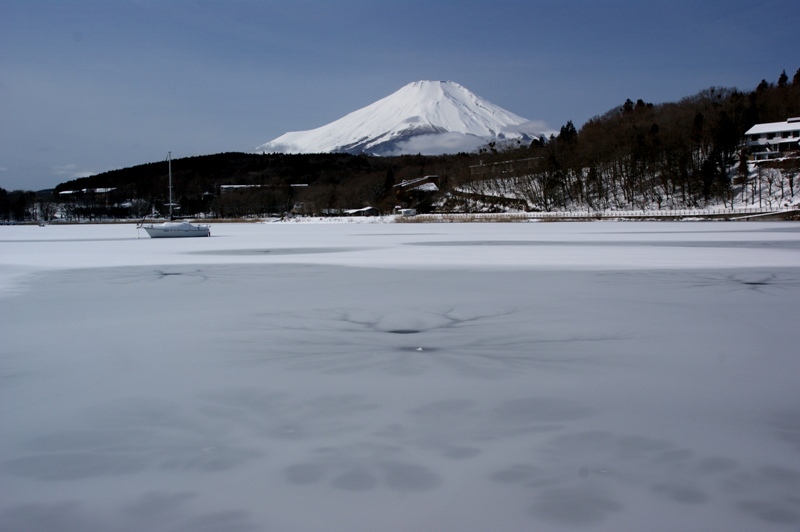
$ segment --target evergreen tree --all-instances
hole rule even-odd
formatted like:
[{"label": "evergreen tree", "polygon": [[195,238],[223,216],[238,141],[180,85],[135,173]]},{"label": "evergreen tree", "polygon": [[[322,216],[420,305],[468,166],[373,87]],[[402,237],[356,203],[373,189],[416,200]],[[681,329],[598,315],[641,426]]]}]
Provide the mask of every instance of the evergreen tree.
[{"label": "evergreen tree", "polygon": [[634,105],[633,103],[630,99],[626,99],[625,103],[623,105],[622,110],[624,114],[628,114],[634,111]]},{"label": "evergreen tree", "polygon": [[395,178],[394,173],[391,168],[387,170],[386,176],[384,182],[384,196],[388,195],[392,190],[395,184]]},{"label": "evergreen tree", "polygon": [[10,221],[11,217],[10,203],[9,201],[8,192],[4,188],[0,187],[0,220]]},{"label": "evergreen tree", "polygon": [[778,87],[786,87],[788,81],[788,77],[786,73],[785,69],[784,69],[779,77],[778,82]]},{"label": "evergreen tree", "polygon": [[702,143],[703,138],[704,120],[704,116],[702,112],[698,111],[695,115],[690,132],[690,139],[693,144],[698,145]]},{"label": "evergreen tree", "polygon": [[566,143],[570,143],[574,142],[577,138],[577,131],[572,121],[570,119],[565,125],[561,127],[558,139],[561,142]]}]

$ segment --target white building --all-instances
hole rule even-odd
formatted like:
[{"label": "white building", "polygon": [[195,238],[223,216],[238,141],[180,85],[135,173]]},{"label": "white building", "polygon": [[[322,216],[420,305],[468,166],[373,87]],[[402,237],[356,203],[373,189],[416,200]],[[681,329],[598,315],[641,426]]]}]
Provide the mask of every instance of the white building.
[{"label": "white building", "polygon": [[800,150],[800,117],[790,118],[783,122],[779,122],[756,124],[745,133],[745,137],[748,148],[756,160],[773,158],[785,156],[789,152]]}]

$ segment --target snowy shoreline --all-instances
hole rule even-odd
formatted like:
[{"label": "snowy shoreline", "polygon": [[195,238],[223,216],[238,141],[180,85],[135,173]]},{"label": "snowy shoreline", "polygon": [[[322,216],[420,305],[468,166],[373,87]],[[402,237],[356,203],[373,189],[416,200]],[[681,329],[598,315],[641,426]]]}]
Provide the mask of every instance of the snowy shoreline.
[{"label": "snowy shoreline", "polygon": [[[753,207],[686,209],[607,210],[602,211],[582,210],[563,211],[442,213],[420,214],[409,216],[398,215],[360,216],[294,216],[265,218],[239,219],[198,218],[191,220],[215,224],[246,223],[347,224],[421,223],[520,222],[585,221],[708,221],[795,220],[800,219],[800,209],[795,205],[788,205],[781,208],[765,207]],[[130,220],[65,221],[60,219],[51,221],[51,225],[84,225],[125,224],[134,223]],[[40,222],[23,222],[0,223],[0,225],[42,225]],[[146,219],[147,223],[163,221],[156,219]]]}]

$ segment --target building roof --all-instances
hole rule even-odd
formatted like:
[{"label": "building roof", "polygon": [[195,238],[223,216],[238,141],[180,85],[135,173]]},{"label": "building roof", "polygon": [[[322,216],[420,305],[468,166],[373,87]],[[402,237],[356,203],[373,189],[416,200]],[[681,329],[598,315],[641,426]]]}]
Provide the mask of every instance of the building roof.
[{"label": "building roof", "polygon": [[401,182],[394,185],[394,188],[398,188],[405,189],[411,187],[415,185],[422,184],[438,178],[438,175],[426,175],[426,176],[413,179],[405,180]]},{"label": "building roof", "polygon": [[226,190],[230,189],[251,188],[259,188],[265,186],[263,185],[258,184],[252,185],[236,184],[233,184],[229,185],[220,185],[220,189]]},{"label": "building roof", "polygon": [[351,215],[361,213],[375,212],[379,212],[377,208],[369,206],[357,209],[347,209],[343,211],[345,214],[349,214]]},{"label": "building roof", "polygon": [[116,187],[109,188],[86,188],[78,190],[67,190],[59,192],[59,195],[67,195],[85,193],[103,194],[108,193],[116,189]]},{"label": "building roof", "polygon": [[796,118],[790,118],[782,122],[778,122],[757,124],[750,128],[744,135],[756,135],[768,133],[779,133],[787,131],[793,131],[800,130],[800,117]]},{"label": "building roof", "polygon": [[428,182],[411,188],[408,190],[412,190],[422,192],[438,192],[439,190],[437,186],[433,182]]}]

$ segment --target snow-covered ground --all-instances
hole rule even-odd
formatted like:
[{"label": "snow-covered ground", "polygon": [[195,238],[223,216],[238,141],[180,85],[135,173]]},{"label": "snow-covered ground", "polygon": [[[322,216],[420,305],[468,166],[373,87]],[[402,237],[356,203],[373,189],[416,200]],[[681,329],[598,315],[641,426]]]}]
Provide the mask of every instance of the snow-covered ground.
[{"label": "snow-covered ground", "polygon": [[529,224],[215,224],[212,238],[151,240],[130,225],[0,227],[0,531],[334,531],[705,530],[797,530],[800,526],[800,330],[800,227],[795,223],[593,223]]},{"label": "snow-covered ground", "polygon": [[[618,211],[632,210],[665,211],[692,209],[754,209],[774,211],[800,206],[800,181],[795,172],[786,172],[779,169],[765,167],[750,161],[748,178],[745,184],[738,183],[738,163],[729,168],[728,173],[733,183],[729,197],[723,198],[712,196],[706,200],[700,197],[690,195],[685,198],[678,192],[670,192],[657,185],[653,185],[646,195],[639,194],[629,203],[621,187],[609,191],[605,200],[594,198],[591,207],[584,202],[571,202],[564,208],[566,212],[592,211],[609,214]],[[467,194],[466,202],[472,211],[492,211],[505,206],[512,212],[526,205],[528,209],[545,209],[542,201],[541,182],[533,176],[521,176],[476,180],[455,188],[457,192]]]}]

